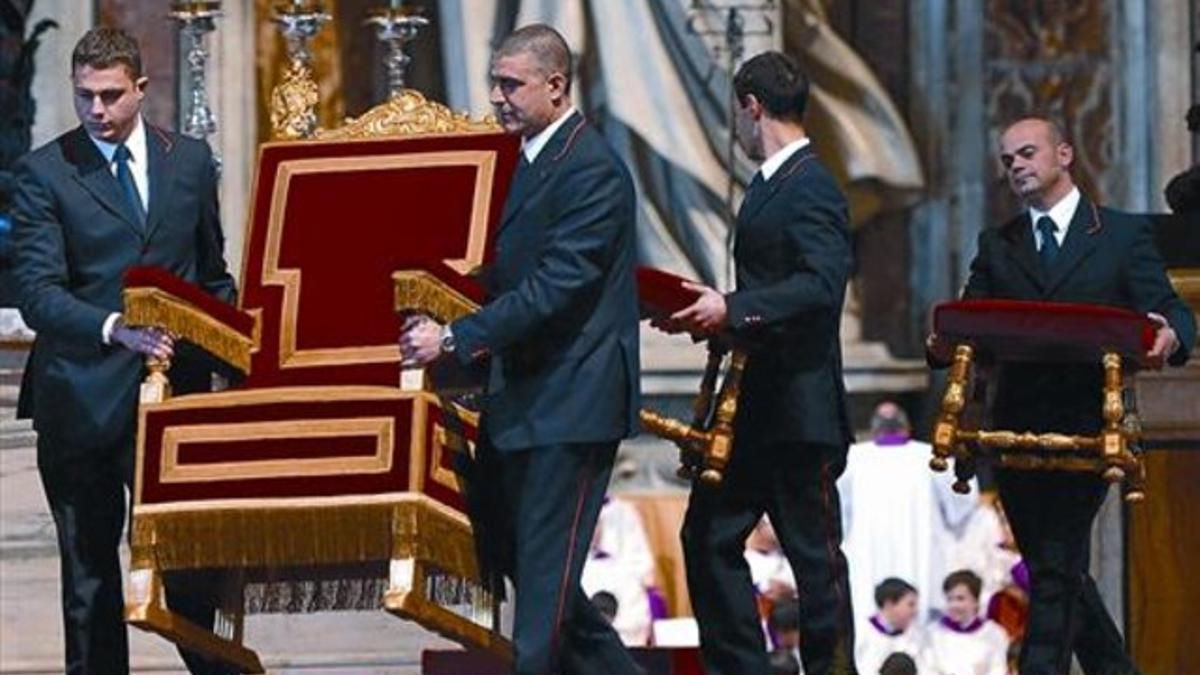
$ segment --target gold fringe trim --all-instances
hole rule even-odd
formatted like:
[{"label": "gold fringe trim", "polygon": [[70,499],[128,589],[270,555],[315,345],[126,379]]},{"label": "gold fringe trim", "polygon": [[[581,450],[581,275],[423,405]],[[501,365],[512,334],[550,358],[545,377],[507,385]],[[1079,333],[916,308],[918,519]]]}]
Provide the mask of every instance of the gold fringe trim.
[{"label": "gold fringe trim", "polygon": [[161,289],[146,287],[124,289],[124,319],[131,325],[160,327],[192,342],[245,373],[250,373],[252,351],[256,348],[255,341],[247,337],[188,302]]},{"label": "gold fringe trim", "polygon": [[404,495],[392,500],[352,503],[257,507],[252,504],[215,509],[152,511],[134,508],[132,544],[133,566],[169,570],[211,568],[246,568],[300,566],[409,559],[428,562],[447,572],[472,580],[478,579],[479,571],[471,529],[466,519],[423,495]]},{"label": "gold fringe trim", "polygon": [[426,271],[402,271],[393,273],[395,305],[396,312],[413,311],[427,314],[443,324],[451,322],[478,310],[478,305]]}]

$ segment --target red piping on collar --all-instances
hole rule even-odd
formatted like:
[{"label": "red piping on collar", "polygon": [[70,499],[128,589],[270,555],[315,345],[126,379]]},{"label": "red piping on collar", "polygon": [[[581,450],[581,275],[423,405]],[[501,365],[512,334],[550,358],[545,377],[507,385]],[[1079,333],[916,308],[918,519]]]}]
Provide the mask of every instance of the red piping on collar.
[{"label": "red piping on collar", "polygon": [[551,161],[556,162],[563,158],[571,149],[580,132],[587,124],[586,118],[582,118],[581,120],[572,131],[566,142],[560,152],[551,158]]}]

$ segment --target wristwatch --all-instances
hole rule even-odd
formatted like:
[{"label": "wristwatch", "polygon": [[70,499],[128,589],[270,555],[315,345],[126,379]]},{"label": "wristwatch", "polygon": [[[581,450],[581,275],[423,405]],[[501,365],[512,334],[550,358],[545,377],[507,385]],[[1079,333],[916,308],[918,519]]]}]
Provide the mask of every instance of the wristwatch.
[{"label": "wristwatch", "polygon": [[442,328],[440,340],[440,346],[442,353],[450,354],[455,351],[456,344],[453,332],[449,324],[447,324]]}]

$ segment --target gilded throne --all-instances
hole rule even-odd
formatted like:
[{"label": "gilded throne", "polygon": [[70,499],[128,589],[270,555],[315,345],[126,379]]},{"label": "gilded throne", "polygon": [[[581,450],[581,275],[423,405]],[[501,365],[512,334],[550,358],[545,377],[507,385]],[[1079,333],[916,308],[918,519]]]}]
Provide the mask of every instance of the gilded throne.
[{"label": "gilded throne", "polygon": [[[171,398],[163,372],[170,364],[151,362],[142,394],[132,526],[132,559],[126,610],[128,622],[251,672],[263,672],[257,655],[242,643],[245,613],[383,608],[468,645],[507,655],[510,648],[499,627],[499,598],[482,580],[452,455],[469,450],[476,419],[424,387],[421,375],[402,371],[398,346],[399,310],[423,310],[446,320],[471,309],[481,296],[468,274],[490,258],[490,240],[517,157],[517,143],[489,120],[471,120],[406,90],[359,119],[310,139],[264,144],[259,154],[243,259],[240,305],[228,308],[157,269],[134,269],[126,276],[126,318],[132,324],[161,326],[213,353],[241,375],[238,386],[224,391]],[[191,570],[216,570],[223,579],[217,629],[210,633],[170,612],[164,601],[162,575]]]}]

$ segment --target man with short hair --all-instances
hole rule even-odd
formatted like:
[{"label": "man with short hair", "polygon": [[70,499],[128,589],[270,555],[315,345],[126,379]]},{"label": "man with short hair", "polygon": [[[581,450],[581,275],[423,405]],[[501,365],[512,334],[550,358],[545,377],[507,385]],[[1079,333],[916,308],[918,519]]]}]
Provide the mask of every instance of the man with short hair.
[{"label": "man with short hair", "polygon": [[918,609],[918,590],[905,580],[893,577],[885,579],[874,588],[874,595],[877,611],[856,630],[855,660],[859,673],[878,673],[889,656],[895,653],[906,653],[919,664],[923,662],[924,636],[917,623]]},{"label": "man with short hair", "polygon": [[[1172,289],[1147,219],[1098,206],[1075,186],[1071,173],[1074,151],[1058,124],[1032,116],[1010,125],[1000,137],[1000,155],[1011,189],[1027,207],[1004,225],[981,232],[963,297],[1086,303],[1122,307],[1148,315],[1157,327],[1154,343],[1144,358],[1149,364],[1183,366],[1197,340],[1194,314]],[[995,473],[1002,504],[1031,577],[1030,617],[1020,667],[1022,675],[1058,675],[1068,672],[1073,651],[1087,674],[1137,672],[1088,572],[1092,523],[1110,487],[1098,474],[1000,469]],[[1100,364],[1048,362],[1002,364],[991,414],[996,427],[1019,431],[1092,435],[1102,429],[1101,396],[1104,373]],[[950,358],[950,346],[933,333],[926,342],[931,364],[945,366]]]},{"label": "man with short hair", "polygon": [[[121,317],[123,273],[132,266],[158,266],[230,303],[236,291],[223,256],[223,236],[218,216],[216,170],[208,144],[148,125],[140,112],[147,87],[137,44],[126,32],[98,27],[81,37],[72,54],[73,99],[81,125],[29,154],[17,162],[13,219],[14,275],[21,293],[21,316],[38,334],[24,374],[18,413],[33,418],[38,435],[38,466],[58,534],[67,673],[125,674],[129,668],[118,546],[125,520],[126,490],[132,488],[138,392],[146,356],[174,359],[170,375],[174,392],[185,393],[208,389],[212,375],[202,358],[157,329],[127,327]],[[168,576],[167,601],[171,608],[198,625],[211,628],[215,613],[209,591],[192,576],[186,589]],[[193,673],[230,672],[185,651],[182,655]]]},{"label": "man with short hair", "polygon": [[489,298],[478,311],[443,328],[423,317],[407,320],[399,343],[408,363],[427,364],[446,354],[465,364],[491,359],[479,441],[472,473],[481,477],[468,491],[494,489],[489,508],[490,531],[500,534],[498,565],[512,580],[516,590],[513,636],[516,674],[638,672],[617,634],[580,589],[580,577],[620,440],[636,433],[639,404],[638,318],[635,279],[635,193],[630,175],[617,156],[571,102],[571,55],[565,40],[548,25],[528,25],[502,41],[493,58],[491,100],[503,129],[524,139],[519,163],[496,236],[494,264],[482,275]]},{"label": "man with short hair", "polygon": [[698,300],[662,325],[699,335],[726,335],[748,353],[735,424],[735,446],[722,485],[694,485],[682,533],[692,603],[699,623],[706,670],[711,675],[741,675],[768,671],[750,575],[743,553],[746,538],[766,512],[794,572],[800,600],[803,668],[810,675],[853,671],[854,636],[836,480],[844,469],[850,433],[842,378],[839,325],[851,260],[847,203],[835,180],[814,153],[802,122],[809,92],[807,79],[793,60],[778,52],[764,52],[745,62],[733,78],[740,107],[735,121],[740,145],[763,164],[748,188],[736,221],[737,290],[726,295],[697,284]]},{"label": "man with short hair", "polygon": [[1009,640],[1006,632],[999,625],[980,615],[980,594],[983,581],[973,571],[959,570],[947,576],[943,584],[943,590],[946,596],[946,614],[928,628],[928,672],[938,675],[960,675],[967,673],[978,675],[1007,675],[1007,656]]}]

